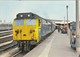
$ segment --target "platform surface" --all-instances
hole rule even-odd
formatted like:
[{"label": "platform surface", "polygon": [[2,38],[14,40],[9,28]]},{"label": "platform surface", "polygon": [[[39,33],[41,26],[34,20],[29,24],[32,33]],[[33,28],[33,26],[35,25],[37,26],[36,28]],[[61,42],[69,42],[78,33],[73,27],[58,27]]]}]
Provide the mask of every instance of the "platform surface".
[{"label": "platform surface", "polygon": [[48,38],[41,43],[35,48],[24,56],[25,57],[78,57],[78,56],[77,52],[70,48],[70,40],[68,35],[66,34],[64,34],[57,32],[57,29],[55,32],[51,34]]}]

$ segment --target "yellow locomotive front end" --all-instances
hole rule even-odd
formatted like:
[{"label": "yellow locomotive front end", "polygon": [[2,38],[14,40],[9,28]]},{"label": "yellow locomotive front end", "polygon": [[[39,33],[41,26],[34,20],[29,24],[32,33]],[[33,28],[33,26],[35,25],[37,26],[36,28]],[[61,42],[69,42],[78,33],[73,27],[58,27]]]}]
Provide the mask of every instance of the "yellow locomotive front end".
[{"label": "yellow locomotive front end", "polygon": [[14,20],[13,25],[14,23],[13,28],[13,40],[17,40],[17,41],[21,40],[25,40],[29,41],[30,40],[34,40],[38,41],[38,24],[37,26],[38,22],[38,19],[23,19],[19,20]]}]

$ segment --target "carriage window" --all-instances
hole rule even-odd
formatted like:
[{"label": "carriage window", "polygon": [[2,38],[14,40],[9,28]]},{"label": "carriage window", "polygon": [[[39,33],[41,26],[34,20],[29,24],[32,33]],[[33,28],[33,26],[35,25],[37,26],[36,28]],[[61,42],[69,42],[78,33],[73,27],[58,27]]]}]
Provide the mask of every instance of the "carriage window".
[{"label": "carriage window", "polygon": [[22,26],[24,24],[24,20],[15,20],[15,26]]},{"label": "carriage window", "polygon": [[36,20],[34,19],[27,19],[26,24],[29,25],[36,25]]}]

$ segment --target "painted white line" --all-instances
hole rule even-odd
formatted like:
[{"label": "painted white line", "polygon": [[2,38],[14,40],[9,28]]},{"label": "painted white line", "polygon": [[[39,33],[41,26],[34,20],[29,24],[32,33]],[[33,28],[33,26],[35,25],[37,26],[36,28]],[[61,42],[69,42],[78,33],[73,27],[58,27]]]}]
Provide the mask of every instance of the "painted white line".
[{"label": "painted white line", "polygon": [[0,47],[11,43],[14,41],[13,40],[3,43],[0,44]]},{"label": "painted white line", "polygon": [[39,57],[48,57],[49,52],[51,47],[52,41],[53,43],[53,37],[51,40],[44,50],[40,55]]},{"label": "painted white line", "polygon": [[12,35],[9,35],[1,37],[0,38],[1,39],[12,36],[14,34],[10,34]]},{"label": "painted white line", "polygon": [[0,32],[1,33],[12,32],[12,30],[7,30],[9,31],[4,31]]}]

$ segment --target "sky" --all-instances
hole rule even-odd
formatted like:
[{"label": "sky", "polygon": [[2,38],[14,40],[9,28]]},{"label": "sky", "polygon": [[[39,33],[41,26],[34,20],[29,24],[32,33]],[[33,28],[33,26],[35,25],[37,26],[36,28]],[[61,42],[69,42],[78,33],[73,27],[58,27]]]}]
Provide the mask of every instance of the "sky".
[{"label": "sky", "polygon": [[25,12],[28,13],[26,12],[31,12],[36,14],[46,19],[59,20],[63,20],[65,16],[65,20],[66,18],[66,5],[67,5],[70,7],[68,8],[69,12],[69,20],[74,21],[75,21],[75,1],[0,1],[0,21],[1,19],[3,23],[5,19],[5,22],[9,23],[13,23],[11,22],[16,18],[16,14]]}]

